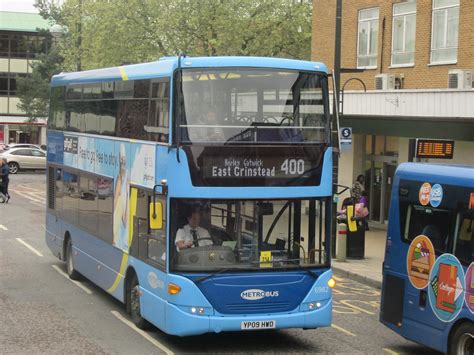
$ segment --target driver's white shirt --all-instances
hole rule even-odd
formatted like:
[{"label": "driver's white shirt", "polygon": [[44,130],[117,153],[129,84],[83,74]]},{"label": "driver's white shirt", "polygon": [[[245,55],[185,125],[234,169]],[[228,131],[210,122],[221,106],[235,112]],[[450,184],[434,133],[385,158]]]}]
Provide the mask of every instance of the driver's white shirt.
[{"label": "driver's white shirt", "polygon": [[[185,242],[189,241],[193,241],[193,237],[191,233],[191,228],[188,224],[178,230],[176,234],[175,244],[176,244],[180,241],[184,241]],[[210,238],[201,240],[198,241],[198,245],[201,246],[211,245],[213,244],[209,233],[206,229],[199,227],[193,229],[196,230],[197,237],[198,239],[203,238]],[[194,243],[193,246],[191,247],[194,247]]]}]

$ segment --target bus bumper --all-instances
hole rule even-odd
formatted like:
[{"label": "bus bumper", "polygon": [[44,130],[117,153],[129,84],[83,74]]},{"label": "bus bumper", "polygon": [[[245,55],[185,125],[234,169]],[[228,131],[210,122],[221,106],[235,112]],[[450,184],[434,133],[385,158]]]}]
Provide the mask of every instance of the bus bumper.
[{"label": "bus bumper", "polygon": [[166,329],[163,330],[169,334],[180,336],[196,335],[211,332],[219,333],[225,331],[241,331],[241,325],[243,321],[275,321],[275,329],[294,328],[302,328],[311,329],[330,326],[332,319],[332,300],[328,300],[322,307],[316,310],[282,314],[267,314],[224,316],[200,316],[191,314],[186,312],[174,305],[169,303],[166,306]]}]

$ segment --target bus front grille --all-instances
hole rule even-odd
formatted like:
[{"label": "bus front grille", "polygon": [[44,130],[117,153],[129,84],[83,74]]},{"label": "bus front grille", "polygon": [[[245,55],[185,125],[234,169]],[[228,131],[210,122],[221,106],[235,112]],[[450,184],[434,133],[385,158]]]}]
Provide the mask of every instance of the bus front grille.
[{"label": "bus front grille", "polygon": [[291,305],[287,302],[264,302],[266,303],[261,303],[245,304],[241,303],[237,304],[227,304],[226,307],[228,313],[258,313],[275,312],[279,312],[290,311]]}]

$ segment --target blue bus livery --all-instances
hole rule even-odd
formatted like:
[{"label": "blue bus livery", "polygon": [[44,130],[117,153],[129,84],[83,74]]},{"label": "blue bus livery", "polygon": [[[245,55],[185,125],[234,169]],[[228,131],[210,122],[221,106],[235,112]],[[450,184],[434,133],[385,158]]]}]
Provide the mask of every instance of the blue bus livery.
[{"label": "blue bus livery", "polygon": [[332,150],[327,67],[319,63],[281,59],[242,57],[219,57],[207,58],[167,57],[151,63],[55,75],[52,80],[50,117],[48,123],[48,198],[46,242],[53,253],[65,262],[69,277],[84,276],[124,303],[135,324],[143,328],[151,323],[168,333],[181,336],[211,332],[285,328],[315,328],[331,325],[333,282],[329,255],[332,184]]},{"label": "blue bus livery", "polygon": [[474,350],[474,279],[473,275],[474,237],[474,167],[469,167],[406,163],[397,168],[393,187],[383,274],[382,302],[380,319],[383,324],[406,338],[445,353],[454,354],[472,354]]}]

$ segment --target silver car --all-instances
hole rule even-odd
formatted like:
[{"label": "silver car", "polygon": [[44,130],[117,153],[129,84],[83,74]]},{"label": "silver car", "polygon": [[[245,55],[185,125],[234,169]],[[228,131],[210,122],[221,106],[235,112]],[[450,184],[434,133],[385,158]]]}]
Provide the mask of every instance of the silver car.
[{"label": "silver car", "polygon": [[25,148],[11,148],[4,152],[0,153],[0,158],[6,158],[9,166],[9,170],[11,174],[15,174],[21,169],[46,169],[46,152],[40,149],[23,147]]}]

